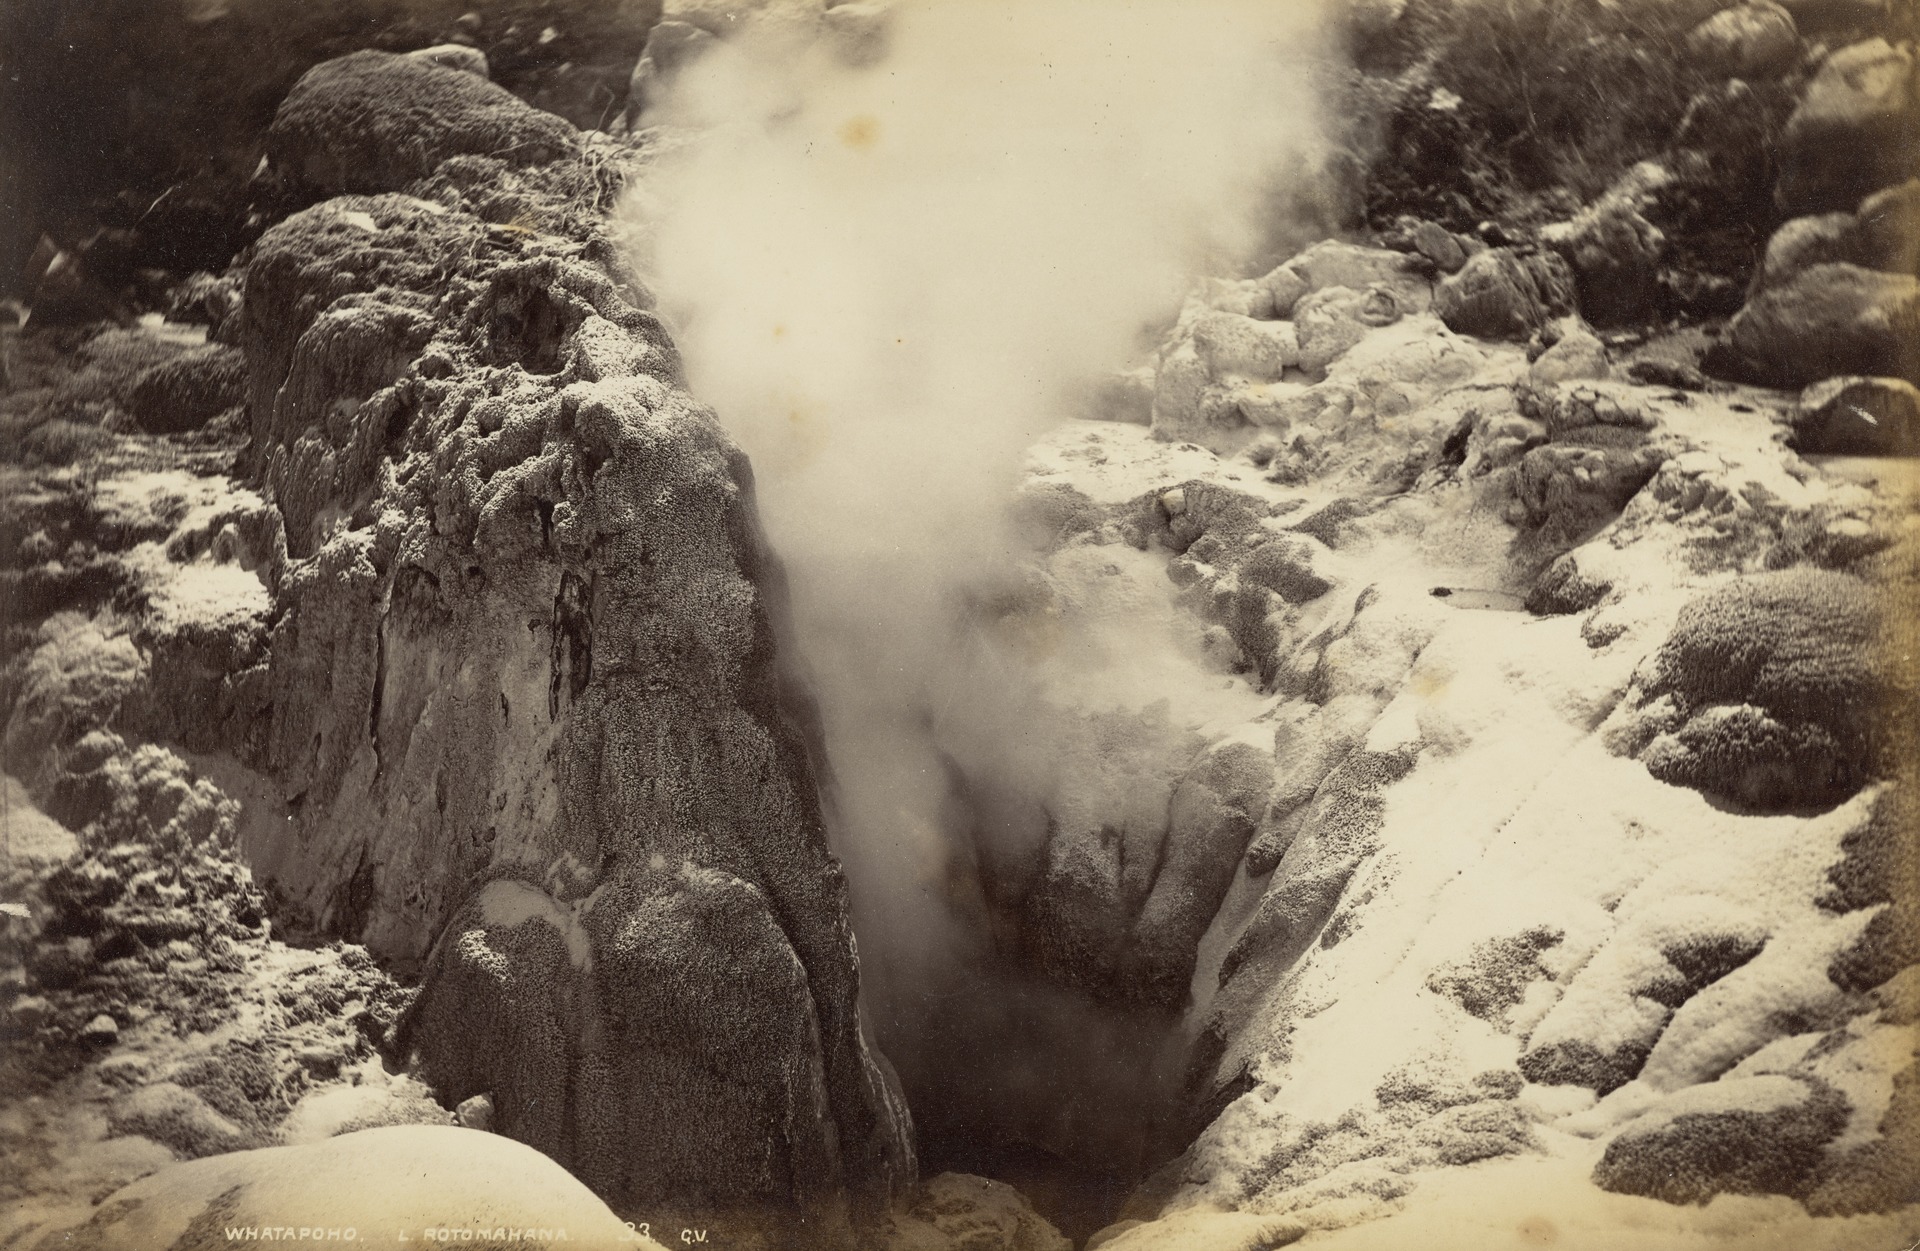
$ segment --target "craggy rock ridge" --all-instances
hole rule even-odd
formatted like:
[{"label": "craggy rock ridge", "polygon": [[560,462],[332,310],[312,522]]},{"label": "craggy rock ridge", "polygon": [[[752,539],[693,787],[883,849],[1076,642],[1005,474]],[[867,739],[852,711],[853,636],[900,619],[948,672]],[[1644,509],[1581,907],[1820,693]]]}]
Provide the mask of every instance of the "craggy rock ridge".
[{"label": "craggy rock ridge", "polygon": [[[994,629],[995,645],[1030,664],[1057,755],[1129,753],[1122,783],[1062,770],[1044,809],[1042,853],[1025,866],[992,865],[983,887],[1001,940],[1056,983],[1178,1015],[1192,1052],[1167,1164],[1093,1244],[1130,1251],[1191,1238],[1264,1247],[1354,1225],[1325,1245],[1431,1245],[1443,1219],[1463,1247],[1506,1236],[1538,1201],[1546,1234],[1593,1246],[1642,1221],[1704,1244],[1774,1235],[1853,1247],[1915,1227],[1914,838],[1920,515],[1904,294],[1914,233],[1908,186],[1874,190],[1858,212],[1783,225],[1724,338],[1652,317],[1672,291],[1670,239],[1643,217],[1689,168],[1642,164],[1567,219],[1524,236],[1400,216],[1371,245],[1326,241],[1258,277],[1204,282],[1151,358],[1101,388],[1092,415],[1040,444],[1018,506],[1039,552]],[[1118,694],[1029,640],[1084,632],[1121,657],[1154,648],[1160,674]],[[1702,1205],[1719,1195],[1787,1195],[1798,1205],[1702,1220],[1616,1195]],[[1707,27],[1693,46],[1793,30],[1787,10],[1760,5]],[[1708,380],[1747,353],[1798,395]],[[1767,293],[1803,280],[1855,293],[1774,306]],[[1017,770],[975,760],[968,790],[1020,787]]]},{"label": "craggy rock ridge", "polygon": [[[1293,1238],[1420,1206],[1423,1175],[1500,1159],[1583,1203],[1582,1170],[1604,1191],[1695,1204],[1722,1193],[1791,1195],[1815,1216],[1863,1222],[1834,1246],[1913,1222],[1914,1123],[1912,757],[1920,682],[1907,632],[1920,603],[1920,484],[1909,461],[1802,457],[1785,446],[1805,412],[1792,396],[1755,389],[1682,390],[1625,381],[1676,348],[1562,327],[1561,348],[1584,338],[1582,377],[1555,381],[1555,357],[1451,333],[1407,279],[1405,254],[1325,243],[1264,279],[1203,289],[1136,384],[1152,387],[1150,426],[1116,402],[1117,423],[1074,423],[1038,448],[1020,506],[1040,547],[1026,596],[1000,613],[996,644],[1031,664],[1059,756],[1122,752],[1127,782],[1069,773],[1041,802],[1049,837],[1033,866],[986,883],[1004,934],[1051,978],[1098,998],[1178,1013],[1193,1049],[1179,1118],[1199,1137],[1137,1192],[1103,1247],[1155,1247],[1185,1236]],[[1114,692],[1026,641],[1079,630],[1137,655],[1145,620],[1189,674]],[[1291,322],[1239,310],[1304,279]],[[1629,1208],[1582,1215],[1600,1239]],[[1345,350],[1300,363],[1328,340]]]},{"label": "craggy rock ridge", "polygon": [[[288,564],[264,682],[271,695],[260,764],[295,811],[255,852],[327,927],[361,934],[386,954],[427,956],[422,992],[396,1038],[445,1100],[490,1094],[498,1129],[546,1151],[624,1209],[830,1215],[845,1194],[870,1216],[913,1174],[903,1115],[861,1037],[843,884],[828,851],[806,763],[806,708],[774,667],[773,626],[780,591],[753,518],[750,470],[710,415],[678,389],[677,360],[661,325],[605,269],[605,242],[543,237],[536,193],[532,212],[495,226],[454,206],[400,196],[328,201],[267,233],[248,266],[243,302],[255,431],[252,455],[285,520]],[[372,81],[322,67],[286,107],[307,109],[316,90],[367,91]],[[391,59],[435,87],[465,74]],[[360,97],[374,136],[385,94]]]},{"label": "craggy rock ridge", "polygon": [[[711,415],[681,390],[675,349],[597,224],[625,150],[583,137],[471,74],[424,59],[367,51],[318,68],[291,93],[270,139],[282,177],[324,191],[341,182],[371,193],[326,200],[271,228],[214,291],[210,348],[188,348],[133,331],[134,359],[80,395],[134,407],[155,370],[245,368],[244,407],[220,419],[249,433],[242,467],[259,494],[205,479],[53,476],[13,521],[27,565],[13,576],[44,618],[10,667],[9,762],[39,803],[78,825],[89,776],[156,752],[210,808],[285,916],[420,972],[421,988],[386,1043],[445,1104],[491,1104],[491,1127],[556,1159],[625,1215],[662,1222],[695,1217],[742,1237],[836,1241],[873,1222],[915,1176],[906,1112],[860,1032],[857,970],[839,868],[828,851],[807,755],[811,712],[774,660],[781,589],[754,517],[750,468]],[[46,407],[76,390],[63,382],[26,415],[44,444]],[[116,490],[132,497],[121,533],[100,515]],[[420,102],[436,103],[440,129],[407,124]]]}]

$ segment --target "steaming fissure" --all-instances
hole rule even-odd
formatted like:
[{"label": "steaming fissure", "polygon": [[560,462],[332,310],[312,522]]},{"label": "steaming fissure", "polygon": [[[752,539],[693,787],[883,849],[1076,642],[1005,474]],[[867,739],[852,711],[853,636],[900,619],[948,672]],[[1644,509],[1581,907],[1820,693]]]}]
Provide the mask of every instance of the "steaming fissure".
[{"label": "steaming fissure", "polygon": [[[1318,36],[1311,6],[1212,5],[1204,15],[1137,6],[1088,41],[1088,5],[903,6],[889,15],[883,45],[860,58],[767,21],[682,68],[642,119],[692,136],[652,169],[630,209],[645,273],[673,322],[695,392],[713,404],[754,460],[768,528],[791,577],[794,654],[823,709],[835,849],[848,866],[869,1014],[909,1096],[927,1171],[981,1172],[1019,1182],[1070,1235],[1083,1237],[1115,1216],[1121,1197],[1197,1128],[1175,1110],[1184,1045],[1179,1018],[1190,968],[1119,969],[1048,913],[1080,902],[1047,894],[1045,858],[1063,823],[1136,840],[1164,835],[1173,798],[1163,780],[1132,780],[1133,796],[1101,795],[1130,764],[1164,775],[1201,751],[1181,723],[1136,726],[1131,706],[1178,693],[1182,678],[1127,663],[1175,627],[1166,617],[1112,625],[1140,636],[1100,638],[1071,625],[1054,638],[1020,638],[1035,589],[1027,539],[1004,505],[1026,447],[1056,425],[1094,378],[1128,363],[1195,273],[1320,230],[1306,193],[1293,221],[1270,214],[1276,173],[1289,168],[1304,186],[1322,148],[1305,70]],[[1093,681],[1112,683],[1109,741],[1095,746],[1049,688]],[[1125,869],[1149,890],[1157,865]],[[1154,979],[1142,996],[1127,988],[1135,972]]]},{"label": "steaming fissure", "polygon": [[471,0],[26,1],[0,11],[0,150],[24,152],[15,115],[103,128],[31,170],[0,322],[0,743],[0,1139],[11,1161],[0,1245],[192,1250],[306,1229],[379,1238],[796,1251],[1266,1251],[1272,1247],[1873,1248],[1920,1239],[1920,778],[1920,339],[1920,0]]}]

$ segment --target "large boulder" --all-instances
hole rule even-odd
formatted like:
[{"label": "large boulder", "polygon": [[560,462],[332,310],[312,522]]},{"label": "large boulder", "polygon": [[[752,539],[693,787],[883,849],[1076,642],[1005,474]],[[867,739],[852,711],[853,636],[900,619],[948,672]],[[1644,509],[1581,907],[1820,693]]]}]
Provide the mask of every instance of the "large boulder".
[{"label": "large boulder", "polygon": [[324,193],[396,191],[432,172],[445,158],[462,155],[490,156],[515,166],[538,165],[578,151],[578,134],[568,121],[532,107],[480,75],[415,57],[366,49],[322,63],[303,76],[281,104],[267,136],[267,157],[284,176]]},{"label": "large boulder", "polygon": [[1857,220],[1852,213],[1827,213],[1793,218],[1781,225],[1769,239],[1751,288],[1751,295],[1787,286],[1800,274],[1816,265],[1842,263],[1857,263],[1853,236]]},{"label": "large boulder", "polygon": [[1846,374],[1899,377],[1920,381],[1920,281],[1909,275],[1887,274],[1845,262],[1811,265],[1780,286],[1762,291],[1730,322],[1724,341],[1709,353],[1706,363],[1716,371],[1771,386],[1802,387],[1828,377]]},{"label": "large boulder", "polygon": [[1642,325],[1654,319],[1660,293],[1659,268],[1666,240],[1662,232],[1647,221],[1626,196],[1608,196],[1571,221],[1546,228],[1541,237],[1569,262],[1574,274],[1580,310],[1586,319],[1600,326]]},{"label": "large boulder", "polygon": [[1920,157],[1920,103],[1913,51],[1876,38],[1835,51],[1814,79],[1783,133],[1775,198],[1783,212],[1802,214],[1853,208],[1864,195],[1912,176]]},{"label": "large boulder", "polygon": [[1433,310],[1454,332],[1489,338],[1526,339],[1554,318],[1573,311],[1574,295],[1572,276],[1564,262],[1550,255],[1521,256],[1510,249],[1496,247],[1472,256],[1458,272],[1443,279],[1434,290]]},{"label": "large boulder", "polygon": [[1815,384],[1803,393],[1793,419],[1790,445],[1797,451],[1809,454],[1892,456],[1920,456],[1920,389],[1901,379],[1842,377]]},{"label": "large boulder", "polygon": [[1794,277],[1818,264],[1844,263],[1887,273],[1920,276],[1920,179],[1911,179],[1867,197],[1856,212],[1822,214],[1791,219],[1779,227],[1770,238],[1751,293],[1786,286]]},{"label": "large boulder", "polygon": [[[61,1244],[101,1251],[193,1251],[234,1242],[281,1241],[384,1242],[399,1234],[412,1241],[517,1242],[520,1246],[660,1249],[662,1245],[637,1225],[630,1225],[552,1160],[505,1137],[455,1127],[403,1126],[364,1130],[305,1145],[272,1147],[222,1155],[165,1168],[106,1197],[90,1220],[68,1233]],[[635,1126],[633,1134],[669,1136],[671,1128]]]},{"label": "large boulder", "polygon": [[1853,243],[1856,253],[1855,263],[1889,272],[1920,276],[1920,176],[1877,192],[1862,201],[1855,216]]},{"label": "large boulder", "polygon": [[1698,26],[1688,36],[1685,47],[1690,60],[1710,73],[1741,79],[1768,78],[1783,72],[1791,66],[1799,51],[1798,32],[1791,13],[1777,4],[1762,2],[1741,4],[1724,9]]},{"label": "large boulder", "polygon": [[143,431],[159,434],[179,433],[199,428],[209,420],[246,402],[246,369],[243,354],[224,344],[207,344],[150,367],[134,379],[128,398],[128,409]]}]

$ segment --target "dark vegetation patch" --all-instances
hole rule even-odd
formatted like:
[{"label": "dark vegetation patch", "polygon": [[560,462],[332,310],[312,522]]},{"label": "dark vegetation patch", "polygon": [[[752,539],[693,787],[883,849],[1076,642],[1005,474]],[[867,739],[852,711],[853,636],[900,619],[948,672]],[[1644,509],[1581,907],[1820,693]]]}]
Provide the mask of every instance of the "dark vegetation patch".
[{"label": "dark vegetation patch", "polygon": [[1821,1171],[1822,1149],[1847,1123],[1848,1105],[1844,1097],[1827,1086],[1810,1087],[1806,1100],[1765,1112],[1737,1111],[1681,1114],[1662,1126],[1637,1132],[1631,1126],[1609,1144],[1593,1176],[1596,1184],[1609,1191],[1642,1195],[1671,1203],[1707,1203],[1716,1193],[1803,1195]]},{"label": "dark vegetation patch", "polygon": [[1562,942],[1565,933],[1557,928],[1540,926],[1508,938],[1491,940],[1476,945],[1466,959],[1435,969],[1426,980],[1427,989],[1452,1000],[1473,1016],[1499,1024],[1507,1011],[1520,1003],[1529,984],[1549,975],[1538,959],[1541,953]]},{"label": "dark vegetation patch", "polygon": [[1672,699],[1679,718],[1676,732],[1654,738],[1642,755],[1652,773],[1663,780],[1707,790],[1762,809],[1838,803],[1877,777],[1888,776],[1916,730],[1911,695],[1896,678],[1880,594],[1869,584],[1846,573],[1800,568],[1747,577],[1702,596],[1682,611],[1672,634],[1659,651],[1642,704],[1663,696]]},{"label": "dark vegetation patch", "polygon": [[1690,99],[1711,81],[1680,53],[1685,37],[1705,13],[1700,3],[1602,3],[1598,0],[1535,3],[1528,0],[1412,0],[1399,20],[1355,49],[1367,115],[1379,131],[1365,205],[1369,219],[1383,225],[1403,213],[1425,217],[1456,230],[1471,230],[1482,220],[1525,222],[1545,212],[1559,216],[1605,190],[1632,164],[1665,148]]}]

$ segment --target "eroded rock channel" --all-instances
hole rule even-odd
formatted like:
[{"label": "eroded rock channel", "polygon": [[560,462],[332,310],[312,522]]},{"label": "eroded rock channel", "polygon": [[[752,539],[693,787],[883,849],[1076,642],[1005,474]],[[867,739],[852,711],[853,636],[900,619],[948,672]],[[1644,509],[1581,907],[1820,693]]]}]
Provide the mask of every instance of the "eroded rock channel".
[{"label": "eroded rock channel", "polygon": [[[680,4],[619,20],[637,60],[623,99],[565,102],[566,65],[499,87],[476,44],[492,9],[383,34],[417,52],[316,49],[262,132],[243,245],[225,270],[111,281],[113,248],[152,255],[152,240],[47,241],[4,351],[5,1082],[6,1246],[197,1247],[345,1227],[545,1243],[947,1251],[1490,1244],[1512,1233],[1598,1249],[1653,1227],[1681,1246],[1890,1245],[1919,1230],[1914,848],[1920,376],[1897,331],[1913,320],[1915,197],[1884,163],[1830,169],[1835,130],[1882,138],[1917,81],[1901,18],[1860,5],[1706,5],[1566,44],[1670,38],[1646,141],[1601,186],[1511,187],[1500,220],[1425,158],[1471,144],[1476,32],[1416,3],[1334,10],[1312,44],[1401,102],[1377,117],[1364,204],[1343,210],[1307,143],[1237,276],[1195,279],[1119,360],[1045,334],[1069,295],[1144,298],[1096,278],[1122,228],[1037,232],[1064,278],[1022,289],[1042,315],[983,331],[965,285],[911,284],[950,319],[884,324],[946,401],[931,463],[958,482],[866,480],[919,462],[904,453],[810,485],[867,394],[840,390],[803,303],[770,327],[750,288],[858,307],[858,281],[828,299],[754,248],[822,262],[881,245],[799,197],[736,220],[689,191],[738,117],[706,110],[772,47],[797,70],[745,94],[772,119],[750,158],[804,188],[815,139],[884,188],[889,128],[916,122],[837,91],[958,37],[923,7]],[[1076,351],[1106,371],[1027,404],[1002,383]],[[740,252],[750,283],[687,299],[703,246]],[[1019,233],[935,179],[967,211],[1022,270]],[[497,47],[572,45],[512,25]],[[949,329],[964,369],[917,340]]]}]

